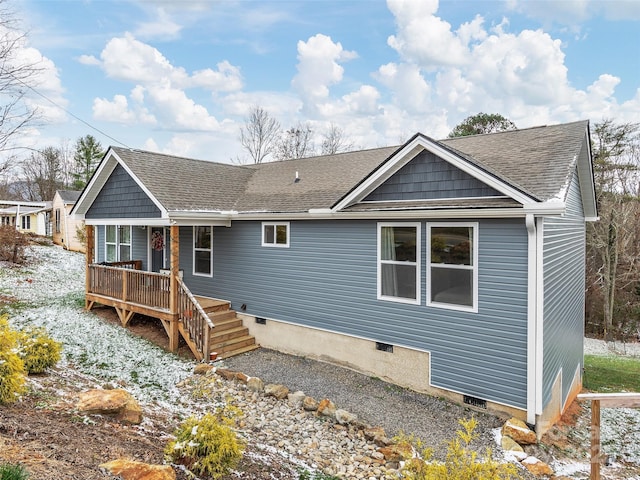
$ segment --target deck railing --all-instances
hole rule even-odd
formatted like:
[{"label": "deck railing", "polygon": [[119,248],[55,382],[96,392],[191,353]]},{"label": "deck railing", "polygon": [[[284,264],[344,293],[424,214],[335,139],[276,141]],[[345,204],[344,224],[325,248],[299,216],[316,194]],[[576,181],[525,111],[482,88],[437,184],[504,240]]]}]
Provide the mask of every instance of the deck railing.
[{"label": "deck railing", "polygon": [[[165,310],[170,309],[170,277],[162,274],[138,270],[121,266],[110,266],[95,264],[88,265],[89,272],[88,292],[109,297],[123,301]],[[135,262],[124,262],[131,266]]]},{"label": "deck railing", "polygon": [[209,353],[209,343],[211,330],[215,327],[210,318],[182,280],[178,278],[178,315],[184,329],[188,332],[189,336],[195,344],[198,351],[202,353],[204,359],[208,361]]}]

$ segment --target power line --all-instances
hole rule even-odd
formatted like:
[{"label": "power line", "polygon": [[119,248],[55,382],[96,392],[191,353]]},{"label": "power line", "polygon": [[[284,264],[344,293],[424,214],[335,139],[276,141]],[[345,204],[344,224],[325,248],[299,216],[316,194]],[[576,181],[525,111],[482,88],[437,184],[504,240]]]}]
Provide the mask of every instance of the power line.
[{"label": "power line", "polygon": [[56,102],[23,81],[19,78],[14,75],[10,72],[4,70],[3,74],[4,73],[9,75],[22,85],[49,102],[56,107],[60,109],[75,119],[104,136],[123,146],[128,149],[132,149],[129,146],[87,122]]}]

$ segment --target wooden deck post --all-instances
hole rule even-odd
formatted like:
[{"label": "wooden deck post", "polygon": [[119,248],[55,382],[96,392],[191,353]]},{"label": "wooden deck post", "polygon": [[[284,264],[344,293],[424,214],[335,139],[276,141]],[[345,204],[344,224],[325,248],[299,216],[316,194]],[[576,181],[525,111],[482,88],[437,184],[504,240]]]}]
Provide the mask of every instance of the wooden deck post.
[{"label": "wooden deck post", "polygon": [[590,478],[592,480],[600,480],[601,447],[600,440],[600,428],[601,426],[600,421],[601,417],[600,412],[600,400],[591,400],[591,428],[590,437],[591,441],[590,452],[591,457],[590,462],[591,471]]},{"label": "wooden deck post", "polygon": [[170,323],[169,346],[170,351],[174,352],[178,350],[179,339],[178,296],[179,255],[179,227],[176,225],[171,225],[170,230],[170,311],[173,317]]},{"label": "wooden deck post", "polygon": [[[85,223],[86,243],[85,247],[86,253],[86,260],[85,271],[86,275],[85,280],[85,294],[90,293],[91,287],[91,273],[89,267],[94,261],[94,229],[93,225],[87,225]],[[85,308],[90,309],[90,303],[87,299],[85,295]]]},{"label": "wooden deck post", "polygon": [[590,452],[591,456],[590,465],[590,480],[600,480],[600,468],[603,457],[601,449],[601,416],[600,412],[601,408],[615,408],[619,407],[634,408],[640,408],[640,393],[630,392],[622,393],[587,393],[578,395],[578,400],[585,400],[591,402],[591,428],[590,437],[591,443]]}]

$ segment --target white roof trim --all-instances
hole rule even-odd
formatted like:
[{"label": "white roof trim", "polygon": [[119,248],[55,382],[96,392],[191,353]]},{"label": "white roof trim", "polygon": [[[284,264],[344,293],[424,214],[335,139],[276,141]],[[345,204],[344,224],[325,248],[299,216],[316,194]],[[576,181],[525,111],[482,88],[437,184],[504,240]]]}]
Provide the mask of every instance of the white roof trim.
[{"label": "white roof trim", "polygon": [[117,165],[121,165],[136,183],[158,208],[161,213],[161,218],[169,218],[166,209],[130,169],[114,150],[110,148],[98,167],[98,168],[79,198],[71,212],[74,219],[78,219],[85,220],[85,215],[110,177]]},{"label": "white roof trim", "polygon": [[520,203],[530,203],[532,198],[484,171],[435,142],[421,135],[418,135],[390,158],[376,171],[332,208],[333,211],[338,211],[359,202],[389,178],[421,152],[426,150],[432,153],[489,186]]}]

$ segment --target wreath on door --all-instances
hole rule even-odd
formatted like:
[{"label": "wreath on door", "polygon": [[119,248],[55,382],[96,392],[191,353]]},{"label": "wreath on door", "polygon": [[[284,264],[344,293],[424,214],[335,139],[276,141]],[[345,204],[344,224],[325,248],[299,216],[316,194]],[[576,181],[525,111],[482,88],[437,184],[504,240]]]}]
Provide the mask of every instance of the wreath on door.
[{"label": "wreath on door", "polygon": [[162,251],[164,248],[164,240],[163,236],[160,232],[156,231],[152,233],[151,244],[151,245],[154,250],[158,251]]}]

